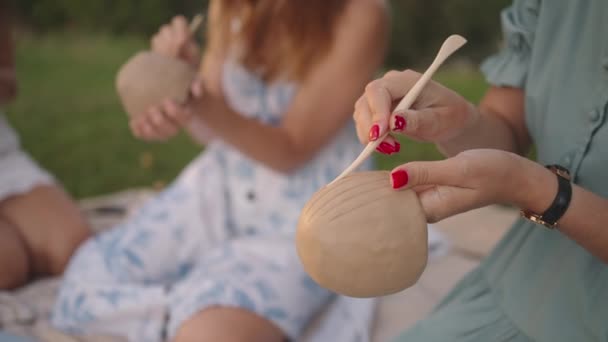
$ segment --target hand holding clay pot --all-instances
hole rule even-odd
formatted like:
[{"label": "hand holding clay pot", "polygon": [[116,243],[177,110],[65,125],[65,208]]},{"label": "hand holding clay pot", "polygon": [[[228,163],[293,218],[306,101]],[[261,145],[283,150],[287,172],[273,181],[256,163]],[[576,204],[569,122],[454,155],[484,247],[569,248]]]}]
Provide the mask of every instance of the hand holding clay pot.
[{"label": "hand holding clay pot", "polygon": [[185,17],[181,16],[175,16],[170,23],[163,25],[155,35],[151,38],[151,50],[156,53],[163,55],[167,57],[179,59],[195,67],[199,64],[200,58],[200,49],[194,38],[193,34]]},{"label": "hand holding clay pot", "polygon": [[[116,86],[118,94],[125,110],[131,119],[130,126],[135,136],[147,140],[165,140],[175,135],[188,120],[185,114],[172,116],[167,116],[162,107],[174,104],[178,105],[185,104],[190,95],[190,88],[196,77],[197,71],[190,61],[186,62],[180,53],[189,49],[192,33],[187,34],[190,40],[184,40],[185,34],[183,30],[183,17],[175,18],[171,26],[164,27],[161,31],[153,40],[153,51],[147,51],[139,52],[125,63],[119,71],[116,80]],[[190,28],[185,29],[194,32],[200,23],[200,16],[193,21]],[[170,43],[172,38],[178,39],[179,43]]]}]

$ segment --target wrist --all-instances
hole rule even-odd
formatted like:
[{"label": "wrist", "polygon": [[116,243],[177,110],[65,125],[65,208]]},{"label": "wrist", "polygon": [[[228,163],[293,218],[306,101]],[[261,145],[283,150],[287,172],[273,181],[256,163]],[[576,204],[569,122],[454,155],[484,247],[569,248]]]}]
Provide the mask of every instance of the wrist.
[{"label": "wrist", "polygon": [[555,174],[544,166],[529,160],[522,157],[529,166],[524,168],[517,173],[521,179],[518,189],[514,204],[521,209],[529,212],[542,214],[550,207],[558,191],[558,182]]}]

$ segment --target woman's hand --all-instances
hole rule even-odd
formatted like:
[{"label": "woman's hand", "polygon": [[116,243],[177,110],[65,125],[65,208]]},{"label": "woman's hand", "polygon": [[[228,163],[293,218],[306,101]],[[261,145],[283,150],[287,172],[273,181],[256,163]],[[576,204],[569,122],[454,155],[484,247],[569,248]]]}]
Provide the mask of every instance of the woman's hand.
[{"label": "woman's hand", "polygon": [[436,222],[453,215],[492,204],[502,203],[511,204],[521,208],[544,207],[549,205],[550,197],[545,196],[552,191],[532,191],[539,183],[540,178],[550,188],[553,183],[556,188],[557,184],[554,176],[541,165],[513,153],[490,149],[477,149],[463,152],[453,157],[441,161],[419,162],[410,162],[397,167],[391,172],[391,182],[394,189],[412,189],[417,192],[429,222]]},{"label": "woman's hand", "polygon": [[[474,106],[459,95],[437,83],[430,81],[415,102],[410,110],[399,112],[392,112],[397,103],[410,90],[421,75],[413,71],[409,70],[404,72],[392,71],[387,73],[383,78],[373,81],[367,85],[364,95],[357,100],[355,107],[354,119],[356,123],[358,137],[363,144],[376,140],[388,130],[393,133],[403,134],[413,139],[441,144],[459,136],[479,118],[478,112]],[[396,140],[390,135],[385,141],[384,146],[395,146]],[[379,152],[386,152],[381,147]]]},{"label": "woman's hand", "polygon": [[0,66],[0,105],[6,104],[12,101],[16,97],[17,91],[17,81],[15,72],[13,67],[1,68]]},{"label": "woman's hand", "polygon": [[166,141],[179,133],[182,128],[189,122],[192,113],[185,107],[178,104],[174,100],[167,99],[161,104],[151,108],[146,112],[136,116],[130,120],[130,127],[132,132],[135,137],[146,141]]},{"label": "woman's hand", "polygon": [[204,84],[200,78],[196,78],[193,82],[190,88],[190,96],[187,104],[181,104],[169,99],[165,99],[160,105],[152,107],[146,112],[132,118],[130,122],[130,127],[134,136],[140,139],[148,141],[165,141],[173,137],[181,131],[182,127],[188,129],[190,134],[200,143],[204,143],[208,142],[212,139],[213,135],[204,124],[202,121],[202,115],[195,115],[195,112],[199,114],[202,110],[210,101],[205,97]]},{"label": "woman's hand", "polygon": [[198,66],[200,59],[200,51],[198,45],[194,40],[187,21],[184,16],[175,16],[170,23],[164,25],[159,29],[158,33],[154,35],[151,41],[151,50],[169,57],[181,59],[194,66]]}]

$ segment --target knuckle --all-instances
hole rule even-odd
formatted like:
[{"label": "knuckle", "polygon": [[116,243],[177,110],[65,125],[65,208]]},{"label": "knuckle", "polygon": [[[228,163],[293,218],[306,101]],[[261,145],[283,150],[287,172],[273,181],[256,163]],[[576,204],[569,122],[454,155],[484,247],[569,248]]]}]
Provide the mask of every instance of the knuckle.
[{"label": "knuckle", "polygon": [[458,162],[456,166],[456,174],[459,178],[459,180],[466,181],[470,181],[474,182],[479,180],[480,176],[476,175],[476,169],[473,164],[471,159],[472,155],[472,151],[463,151],[456,155]]},{"label": "knuckle", "polygon": [[417,167],[416,170],[417,182],[415,183],[421,185],[425,185],[429,184],[430,176],[429,171],[427,168]]},{"label": "knuckle", "polygon": [[366,85],[365,89],[365,93],[368,94],[373,92],[380,88],[382,85],[382,81],[380,80],[374,80]]},{"label": "knuckle", "polygon": [[403,77],[409,78],[409,79],[413,78],[417,78],[421,75],[419,73],[411,69],[407,69],[401,73]]},{"label": "knuckle", "polygon": [[354,116],[361,115],[365,108],[366,104],[366,100],[362,97],[355,102],[354,108],[355,110]]},{"label": "knuckle", "polygon": [[416,115],[407,115],[406,119],[407,121],[407,130],[412,133],[410,134],[418,133],[420,130],[420,120],[418,116]]},{"label": "knuckle", "polygon": [[386,72],[383,77],[385,79],[390,79],[398,77],[402,74],[402,72],[394,70],[389,70],[391,71]]}]

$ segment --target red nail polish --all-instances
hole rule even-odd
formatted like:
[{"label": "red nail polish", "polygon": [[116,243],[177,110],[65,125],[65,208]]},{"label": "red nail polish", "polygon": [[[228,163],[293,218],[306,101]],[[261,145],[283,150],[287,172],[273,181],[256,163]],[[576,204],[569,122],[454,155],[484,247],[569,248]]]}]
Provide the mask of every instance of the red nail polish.
[{"label": "red nail polish", "polygon": [[395,147],[390,144],[386,142],[382,142],[378,147],[378,150],[381,152],[389,155],[395,153]]},{"label": "red nail polish", "polygon": [[398,189],[406,185],[407,185],[409,178],[408,173],[404,170],[397,170],[391,174],[392,181],[392,185],[393,189]]},{"label": "red nail polish", "polygon": [[406,127],[406,123],[405,118],[399,115],[395,115],[394,120],[394,131],[404,131]]},{"label": "red nail polish", "polygon": [[400,151],[401,146],[399,142],[395,141],[394,152],[395,153],[401,152]]},{"label": "red nail polish", "polygon": [[369,139],[370,141],[374,141],[378,139],[379,137],[379,126],[378,124],[374,124],[371,128],[369,134]]}]

